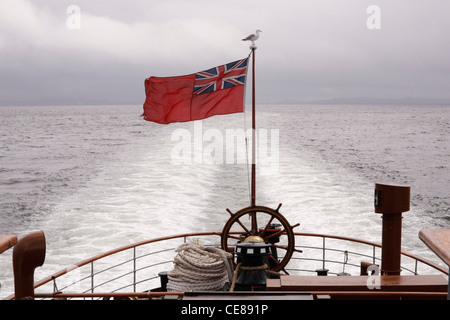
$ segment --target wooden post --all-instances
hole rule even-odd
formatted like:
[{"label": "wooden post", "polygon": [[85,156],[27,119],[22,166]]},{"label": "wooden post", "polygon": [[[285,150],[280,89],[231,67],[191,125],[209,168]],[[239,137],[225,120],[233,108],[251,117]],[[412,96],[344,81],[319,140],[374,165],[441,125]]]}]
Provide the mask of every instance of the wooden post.
[{"label": "wooden post", "polygon": [[400,275],[401,269],[401,247],[402,225],[402,213],[410,210],[410,187],[404,186],[395,186],[380,184],[376,184],[375,189],[375,212],[382,214],[383,223],[382,224],[382,254],[381,275]]},{"label": "wooden post", "polygon": [[16,300],[27,299],[34,299],[34,272],[36,268],[43,265],[45,258],[46,246],[44,233],[41,231],[37,231],[27,235],[20,239],[14,248],[13,253],[13,264],[14,276],[15,298]]}]

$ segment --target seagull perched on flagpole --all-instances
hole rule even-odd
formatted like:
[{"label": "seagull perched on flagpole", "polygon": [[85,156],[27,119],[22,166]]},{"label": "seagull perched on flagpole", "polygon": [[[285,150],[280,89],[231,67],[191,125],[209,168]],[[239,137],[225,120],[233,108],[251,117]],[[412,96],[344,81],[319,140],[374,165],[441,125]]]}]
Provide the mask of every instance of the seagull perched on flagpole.
[{"label": "seagull perched on flagpole", "polygon": [[262,31],[258,29],[257,31],[256,29],[256,33],[250,35],[243,39],[241,40],[244,41],[251,41],[253,46],[254,44],[254,43],[259,37],[259,33],[262,32]]}]

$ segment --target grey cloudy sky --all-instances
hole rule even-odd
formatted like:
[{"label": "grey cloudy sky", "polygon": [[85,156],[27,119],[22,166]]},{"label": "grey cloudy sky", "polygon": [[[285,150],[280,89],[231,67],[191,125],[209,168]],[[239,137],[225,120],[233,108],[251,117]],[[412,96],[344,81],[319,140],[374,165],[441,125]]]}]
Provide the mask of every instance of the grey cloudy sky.
[{"label": "grey cloudy sky", "polygon": [[[432,99],[450,99],[450,18],[450,2],[446,0],[370,0],[307,0],[232,0],[222,1],[200,0],[126,0],[121,1],[91,0],[2,0],[0,14],[0,104],[68,104],[89,103],[142,104],[145,98],[143,80],[150,75],[165,76],[189,74],[245,57],[249,52],[249,44],[239,40],[258,29],[264,30],[257,44],[257,102],[262,103],[301,103],[307,101],[342,98],[389,98],[420,97]],[[380,7],[380,29],[369,29],[366,22],[376,17],[366,11],[371,4]],[[80,29],[70,29],[67,24],[74,16],[66,11],[70,4],[80,8]]]}]

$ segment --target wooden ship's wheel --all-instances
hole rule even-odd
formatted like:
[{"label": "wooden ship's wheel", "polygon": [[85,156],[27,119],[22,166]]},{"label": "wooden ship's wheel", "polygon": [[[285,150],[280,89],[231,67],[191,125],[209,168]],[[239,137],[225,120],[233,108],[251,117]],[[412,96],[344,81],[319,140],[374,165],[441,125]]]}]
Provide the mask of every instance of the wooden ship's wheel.
[{"label": "wooden ship's wheel", "polygon": [[[282,271],[288,274],[284,268],[289,261],[294,251],[302,252],[299,250],[295,249],[295,239],[293,229],[300,224],[291,226],[284,216],[279,213],[281,203],[276,210],[263,206],[252,206],[244,208],[233,214],[228,208],[227,210],[231,216],[224,226],[221,237],[221,248],[230,253],[237,242],[247,239],[258,239],[272,245],[272,254],[269,254],[270,270],[276,272]],[[279,260],[277,248],[286,251]]]}]

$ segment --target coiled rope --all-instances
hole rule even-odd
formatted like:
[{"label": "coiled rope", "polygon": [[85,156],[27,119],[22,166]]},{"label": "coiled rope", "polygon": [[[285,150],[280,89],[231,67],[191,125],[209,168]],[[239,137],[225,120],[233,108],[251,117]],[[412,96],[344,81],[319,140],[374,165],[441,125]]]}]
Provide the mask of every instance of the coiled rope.
[{"label": "coiled rope", "polygon": [[222,290],[226,282],[231,283],[233,276],[233,269],[231,261],[232,255],[219,248],[209,247],[199,245],[187,244],[183,244],[176,249],[177,254],[174,260],[174,269],[168,273],[168,278],[167,291],[213,291]]}]

